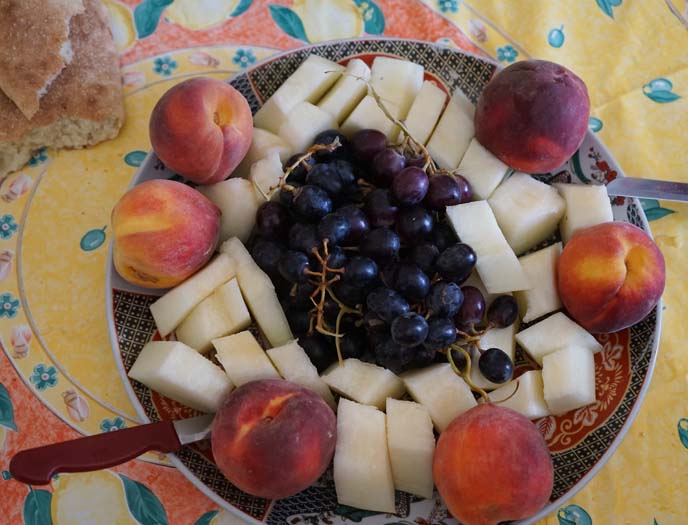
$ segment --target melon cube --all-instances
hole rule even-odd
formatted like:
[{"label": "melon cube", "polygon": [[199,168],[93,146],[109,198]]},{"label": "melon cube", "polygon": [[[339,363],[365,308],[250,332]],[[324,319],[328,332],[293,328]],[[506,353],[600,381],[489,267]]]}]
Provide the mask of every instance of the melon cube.
[{"label": "melon cube", "polygon": [[[398,127],[393,121],[388,118],[372,96],[366,95],[349,115],[341,126],[340,131],[348,137],[363,129],[375,129],[381,131],[390,139],[397,136],[398,132]],[[398,119],[399,109],[390,102],[384,102],[385,106],[392,116]]]},{"label": "melon cube", "polygon": [[542,375],[544,390],[544,398],[551,413],[555,415],[561,415],[567,412],[596,402],[595,387],[595,366],[593,353],[587,348],[571,344],[543,357]]},{"label": "melon cube", "polygon": [[613,221],[613,213],[606,186],[602,185],[591,185],[558,183],[554,185],[566,202],[566,211],[560,225],[560,232],[564,244],[578,231],[601,223]]},{"label": "melon cube", "polygon": [[473,117],[467,114],[463,108],[464,102],[462,96],[454,94],[449,101],[427,144],[427,149],[430,155],[439,167],[452,171],[458,167],[474,135]]},{"label": "melon cube", "polygon": [[433,492],[432,463],[435,446],[432,421],[426,408],[419,404],[411,401],[404,401],[387,398],[386,405],[387,440],[395,488],[427,499],[432,498]]},{"label": "melon cube", "polygon": [[366,82],[370,77],[371,70],[361,59],[351,59],[348,64],[345,71],[334,86],[328,91],[318,104],[321,109],[332,115],[338,124],[343,122],[345,119],[367,93],[367,86]]},{"label": "melon cube", "polygon": [[490,400],[501,406],[515,410],[531,420],[547,416],[550,414],[549,409],[544,398],[544,388],[541,370],[531,370],[523,374],[514,380],[489,393]]},{"label": "melon cube", "polygon": [[454,373],[449,363],[438,363],[425,368],[406,372],[401,377],[411,397],[427,409],[435,427],[439,432],[443,431],[456,416],[477,405],[476,401],[469,387],[463,379]]},{"label": "melon cube", "polygon": [[363,362],[354,358],[343,360],[343,364],[335,363],[323,373],[322,379],[332,390],[361,404],[374,406],[380,409],[384,409],[387,397],[398,398],[404,394],[405,390],[404,385],[400,378],[391,371],[374,364]]},{"label": "melon cube", "polygon": [[263,198],[258,199],[253,184],[248,180],[236,177],[206,186],[199,186],[197,189],[210,200],[219,207],[222,212],[220,226],[220,242],[233,237],[238,237],[243,243],[247,241],[255,225],[256,213],[260,203],[264,202]]},{"label": "melon cube", "polygon": [[420,65],[409,61],[380,56],[375,58],[372,65],[370,78],[371,86],[384,102],[389,103],[393,106],[398,108],[398,118],[404,119],[408,113],[412,103],[422,86],[424,75],[424,68]]},{"label": "melon cube", "polygon": [[299,152],[304,151],[311,146],[316,136],[323,131],[337,127],[337,122],[331,114],[308,102],[301,102],[295,106],[288,114],[284,122],[279,129],[279,134],[282,139],[289,144],[293,152]]},{"label": "melon cube", "polygon": [[519,258],[521,264],[533,287],[528,290],[513,292],[519,306],[523,322],[530,322],[557,310],[562,307],[557,288],[557,263],[562,250],[562,243],[556,243],[550,246]]},{"label": "melon cube", "polygon": [[215,413],[223,399],[234,387],[229,377],[217,366],[194,350],[181,342],[173,341],[151,341],[144,346],[127,376],[142,383],[151,389],[184,405],[203,412]]},{"label": "melon cube", "polygon": [[286,162],[292,153],[291,149],[287,143],[278,135],[263,129],[254,127],[253,132],[251,145],[246,155],[232,174],[232,177],[237,177],[248,178],[251,166],[256,162],[266,157],[272,152],[277,152],[281,162]]},{"label": "melon cube", "polygon": [[566,206],[564,201],[555,188],[537,180],[526,173],[516,172],[498,187],[488,201],[501,228],[507,241],[516,254],[520,254],[542,242],[554,233],[565,211]]},{"label": "melon cube", "polygon": [[[250,169],[249,181],[254,185],[255,198],[258,203],[258,207],[265,202],[265,198],[270,196],[271,189],[277,188],[284,173],[282,163],[277,152],[271,152],[264,158],[259,160],[252,165]],[[278,197],[278,192],[274,192],[271,198],[274,199]]]},{"label": "melon cube", "polygon": [[458,167],[458,173],[464,177],[469,183],[473,192],[474,198],[483,200],[489,198],[504,178],[508,170],[508,166],[501,161],[481,145],[475,137],[473,137]]},{"label": "melon cube", "polygon": [[216,357],[232,381],[237,387],[254,380],[276,378],[280,377],[270,360],[253,335],[248,330],[213,340],[212,343],[217,351]]},{"label": "melon cube", "polygon": [[425,81],[422,85],[421,89],[412,104],[404,123],[411,136],[420,143],[426,144],[430,137],[443,111],[447,98],[447,94],[432,81]]}]

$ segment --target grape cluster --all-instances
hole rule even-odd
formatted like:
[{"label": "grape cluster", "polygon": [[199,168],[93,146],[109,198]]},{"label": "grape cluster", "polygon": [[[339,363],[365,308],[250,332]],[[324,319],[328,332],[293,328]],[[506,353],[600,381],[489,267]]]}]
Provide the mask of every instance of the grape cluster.
[{"label": "grape cluster", "polygon": [[[486,311],[485,299],[477,288],[463,285],[475,267],[476,255],[472,248],[458,239],[445,221],[444,207],[471,201],[471,187],[462,176],[426,168],[433,163],[411,146],[391,147],[384,134],[376,130],[361,130],[348,139],[334,129],[318,134],[313,148],[286,161],[285,176],[274,199],[263,204],[258,210],[251,252],[257,264],[272,278],[293,333],[320,372],[337,359],[355,357],[374,362],[397,373],[448,359],[461,373],[468,363],[466,348],[477,343],[482,328],[507,326],[516,321],[517,305],[511,296],[499,296]],[[478,366],[487,379],[499,384],[512,378],[513,363],[503,350],[479,348]]]}]

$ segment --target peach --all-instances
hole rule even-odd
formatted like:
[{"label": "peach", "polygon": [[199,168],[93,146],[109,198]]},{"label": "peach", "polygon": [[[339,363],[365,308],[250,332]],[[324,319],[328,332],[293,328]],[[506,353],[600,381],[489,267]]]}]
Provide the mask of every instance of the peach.
[{"label": "peach", "polygon": [[217,412],[212,428],[212,450],[217,465],[230,482],[249,494],[268,499],[277,499],[290,496],[305,489],[317,480],[325,471],[333,457],[336,440],[336,419],[333,411],[316,393],[299,385],[280,379],[266,379],[249,382],[239,387],[227,397]]},{"label": "peach", "polygon": [[215,250],[219,237],[221,212],[218,207],[196,190],[184,184],[168,180],[154,179],[142,183],[129,190],[113,208],[111,217],[114,241],[113,257],[116,270],[123,278],[131,283],[150,288],[165,288],[177,285],[205,265]]},{"label": "peach", "polygon": [[654,241],[640,228],[625,222],[607,222],[578,231],[566,244],[558,262],[558,291],[563,304],[573,319],[589,331],[595,333],[615,332],[641,321],[655,306],[663,293],[666,275],[664,258]]},{"label": "peach", "polygon": [[200,184],[213,184],[228,178],[247,153],[252,141],[253,123],[251,110],[245,98],[235,89],[225,82],[211,78],[200,77],[184,81],[168,90],[160,99],[152,111],[149,127],[150,138],[154,151],[167,167],[194,182]]},{"label": "peach", "polygon": [[439,492],[452,515],[463,525],[495,525],[501,522],[529,518],[539,511],[549,500],[553,486],[553,464],[546,443],[534,424],[524,416],[513,410],[492,404],[481,404],[458,416],[440,435],[433,460],[433,478]]},{"label": "peach", "polygon": [[496,73],[479,97],[474,119],[476,137],[481,144],[503,162],[516,170],[532,173],[543,173],[561,166],[580,146],[587,130],[590,110],[590,102],[586,86],[581,79],[565,67],[555,63],[541,60],[529,60],[515,63]]}]

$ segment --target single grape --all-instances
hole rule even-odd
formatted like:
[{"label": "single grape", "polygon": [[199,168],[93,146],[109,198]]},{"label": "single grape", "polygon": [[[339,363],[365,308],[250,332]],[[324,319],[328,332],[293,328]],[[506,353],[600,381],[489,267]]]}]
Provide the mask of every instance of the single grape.
[{"label": "single grape", "polygon": [[359,287],[354,286],[346,282],[338,281],[332,284],[332,291],[339,300],[346,305],[353,308],[365,301],[365,290]]},{"label": "single grape", "polygon": [[485,300],[480,290],[472,286],[465,286],[461,288],[463,295],[463,303],[454,317],[455,324],[463,331],[470,330],[471,327],[481,322],[485,313]]},{"label": "single grape", "polygon": [[289,229],[288,240],[288,245],[290,249],[303,252],[308,254],[312,253],[313,248],[317,248],[321,245],[317,233],[316,226],[312,224],[302,223],[296,223]]},{"label": "single grape", "polygon": [[375,227],[391,226],[395,223],[398,210],[398,207],[392,203],[391,196],[388,190],[378,188],[369,193],[365,200],[363,210],[369,220],[370,226]]},{"label": "single grape", "polygon": [[288,322],[293,334],[297,337],[303,336],[308,332],[310,325],[310,310],[301,310],[287,307],[286,303],[283,307]]},{"label": "single grape", "polygon": [[257,238],[254,242],[251,251],[251,255],[258,266],[270,276],[272,277],[279,275],[278,264],[284,252],[283,246],[273,241],[261,238]]},{"label": "single grape", "polygon": [[487,321],[492,325],[498,328],[503,328],[512,325],[516,320],[518,316],[518,306],[514,297],[509,295],[500,295],[491,303],[487,310]]},{"label": "single grape", "polygon": [[434,270],[435,262],[440,252],[438,248],[435,245],[428,242],[424,242],[413,247],[410,256],[410,261],[416,264],[428,275],[434,275]]},{"label": "single grape", "polygon": [[369,310],[375,314],[381,319],[390,324],[398,316],[409,311],[409,303],[397,292],[388,288],[380,287],[369,293],[366,299],[366,303]]},{"label": "single grape", "polygon": [[[429,366],[435,362],[435,357],[437,353],[434,349],[426,348],[425,343],[422,345],[414,348],[413,358],[410,364],[410,368],[423,368]],[[426,341],[427,344],[427,338]]]},{"label": "single grape", "polygon": [[482,374],[487,380],[497,384],[505,383],[511,379],[513,375],[513,363],[510,357],[503,350],[496,348],[491,348],[482,352],[478,360],[479,369]]},{"label": "single grape", "polygon": [[[458,350],[450,350],[452,359],[454,363],[459,371],[464,372],[467,368],[468,363],[464,353]],[[447,357],[444,357],[443,361],[447,361]]]},{"label": "single grape", "polygon": [[413,312],[408,312],[395,318],[391,324],[391,333],[393,341],[398,344],[404,346],[416,346],[422,344],[425,340],[428,334],[428,322],[420,315]]},{"label": "single grape", "polygon": [[355,256],[350,258],[345,267],[345,270],[342,276],[342,282],[359,288],[364,287],[374,281],[378,275],[378,267],[374,260],[370,258],[362,256]]},{"label": "single grape", "polygon": [[388,147],[375,155],[373,159],[373,171],[374,173],[373,180],[377,186],[389,187],[392,183],[394,179],[405,167],[405,157],[392,148]]},{"label": "single grape", "polygon": [[358,207],[354,205],[347,205],[337,209],[337,212],[348,219],[350,227],[349,234],[343,244],[346,245],[355,245],[361,238],[370,228],[368,220],[364,212]]},{"label": "single grape", "polygon": [[314,144],[327,145],[332,144],[337,137],[341,145],[331,152],[324,150],[315,152],[313,155],[317,162],[329,162],[337,159],[350,158],[352,154],[352,149],[349,140],[341,133],[337,130],[332,129],[321,132],[314,138]]},{"label": "single grape", "polygon": [[297,283],[304,282],[308,277],[305,272],[310,268],[308,257],[303,252],[293,251],[286,251],[281,257],[278,265],[279,273],[283,278],[292,283]]},{"label": "single grape", "polygon": [[443,251],[438,258],[436,262],[436,266],[437,270],[443,278],[461,284],[469,277],[475,266],[477,258],[475,253],[471,247],[464,243],[456,243]]},{"label": "single grape", "polygon": [[323,304],[323,310],[324,318],[326,322],[333,330],[336,325],[336,320],[338,315],[340,311],[340,307],[331,297],[327,297]]},{"label": "single grape", "polygon": [[440,317],[432,318],[428,321],[428,333],[425,342],[423,343],[426,348],[433,350],[437,350],[448,347],[456,341],[457,337],[455,326],[451,319]]},{"label": "single grape", "polygon": [[397,257],[400,247],[400,240],[398,234],[387,228],[379,228],[368,231],[363,237],[359,245],[360,253],[365,256],[369,257],[379,263],[385,263],[390,262]]},{"label": "single grape", "polygon": [[453,176],[458,185],[460,194],[460,203],[466,203],[471,201],[473,197],[472,189],[469,182],[462,176],[457,174]]},{"label": "single grape", "polygon": [[[315,159],[312,156],[300,162],[291,172],[287,178],[288,184],[298,183],[302,184],[305,183],[306,177],[309,170],[315,163]],[[284,165],[284,170],[293,165],[297,160],[305,154],[302,152],[294,155],[289,158]]]},{"label": "single grape", "polygon": [[430,234],[433,228],[433,220],[432,216],[426,209],[421,206],[413,206],[413,207],[400,210],[397,215],[395,230],[407,244],[417,244],[424,241]]},{"label": "single grape", "polygon": [[335,361],[337,357],[335,349],[330,342],[328,337],[318,333],[310,333],[298,338],[298,342],[320,374],[331,364]]},{"label": "single grape", "polygon": [[339,244],[348,236],[350,229],[350,225],[348,219],[341,214],[335,212],[327,215],[321,219],[317,226],[318,237],[322,240],[328,239],[329,244],[335,245]]},{"label": "single grape", "polygon": [[289,229],[291,226],[291,219],[285,206],[276,201],[270,201],[262,204],[258,209],[256,216],[256,230],[258,234],[267,239],[274,240],[283,241],[288,234]]},{"label": "single grape", "polygon": [[399,292],[405,299],[413,303],[421,301],[427,296],[430,288],[430,279],[418,266],[412,263],[399,263],[393,267],[390,273],[389,278],[392,288]]},{"label": "single grape", "polygon": [[439,281],[433,284],[426,299],[426,305],[434,316],[443,317],[452,317],[459,311],[464,299],[462,291],[456,283],[443,281]]},{"label": "single grape", "polygon": [[316,290],[317,286],[309,281],[304,281],[306,282],[297,283],[296,286],[290,284],[290,289],[287,295],[287,305],[289,308],[302,309],[306,309],[310,310],[314,306],[310,298],[314,291]]},{"label": "single grape", "polygon": [[296,211],[307,220],[316,221],[320,219],[332,211],[332,202],[326,191],[319,187],[314,185],[304,185],[296,190],[293,204]]},{"label": "single grape", "polygon": [[347,314],[342,317],[340,324],[340,333],[344,335],[340,340],[340,348],[343,358],[361,358],[366,351],[368,346],[366,331],[363,327],[356,326],[357,317],[350,314]]},{"label": "single grape", "polygon": [[456,235],[450,226],[444,223],[436,223],[429,237],[429,241],[437,247],[440,253],[447,249],[450,246],[454,245],[458,240]]},{"label": "single grape", "polygon": [[411,166],[405,168],[395,176],[391,185],[391,194],[395,201],[402,206],[410,206],[420,203],[424,198],[428,190],[429,180],[426,172],[420,168]]},{"label": "single grape", "polygon": [[278,198],[279,202],[289,210],[293,209],[296,190],[302,186],[302,184],[298,182],[289,182],[289,187],[282,187],[279,191]]},{"label": "single grape", "polygon": [[380,131],[372,129],[365,129],[357,132],[352,136],[350,141],[354,157],[358,160],[364,162],[370,162],[376,154],[387,148],[387,138],[385,134]]},{"label": "single grape", "polygon": [[342,191],[344,184],[331,167],[330,164],[321,163],[315,165],[309,172],[306,179],[306,184],[318,186],[327,192],[331,198],[337,195]]},{"label": "single grape", "polygon": [[437,175],[431,177],[425,198],[425,205],[431,209],[438,211],[444,210],[445,207],[455,205],[461,203],[461,193],[459,185],[453,176],[447,175]]},{"label": "single grape", "polygon": [[356,170],[353,164],[347,160],[343,159],[338,159],[328,163],[331,169],[331,173],[341,181],[343,188],[349,187],[356,182],[357,178],[356,174]]},{"label": "single grape", "polygon": [[395,373],[403,372],[410,364],[413,360],[414,352],[415,348],[401,346],[395,343],[388,335],[377,342],[374,348],[375,362],[379,365]]}]

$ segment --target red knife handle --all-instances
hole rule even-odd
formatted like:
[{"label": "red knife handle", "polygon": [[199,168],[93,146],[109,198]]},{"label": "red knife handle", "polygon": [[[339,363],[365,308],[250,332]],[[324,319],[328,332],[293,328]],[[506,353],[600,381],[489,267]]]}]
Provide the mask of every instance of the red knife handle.
[{"label": "red knife handle", "polygon": [[174,427],[170,420],[129,428],[20,451],[10,461],[9,470],[14,479],[31,485],[44,485],[49,483],[53,475],[60,472],[87,472],[115,466],[135,458],[148,451],[154,450],[166,453],[179,450],[181,445]]}]

